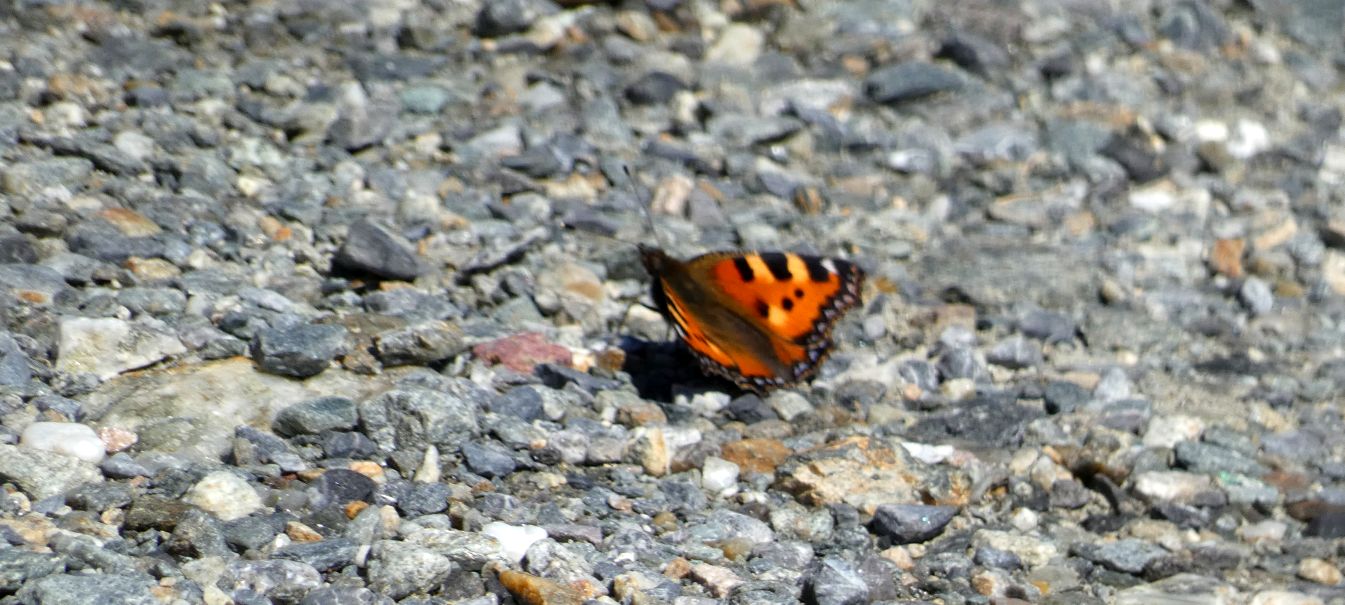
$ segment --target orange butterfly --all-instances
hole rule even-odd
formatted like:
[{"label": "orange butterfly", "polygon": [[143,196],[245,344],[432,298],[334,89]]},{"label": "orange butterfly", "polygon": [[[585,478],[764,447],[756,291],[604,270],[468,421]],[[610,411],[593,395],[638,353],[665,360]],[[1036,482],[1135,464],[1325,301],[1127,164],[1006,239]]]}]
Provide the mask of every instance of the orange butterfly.
[{"label": "orange butterfly", "polygon": [[810,378],[830,352],[830,330],[844,313],[858,304],[865,273],[849,261],[783,252],[713,252],[684,261],[671,257],[659,248],[642,245],[638,248],[645,268],[653,278],[652,296],[660,312],[669,320],[708,373],[725,377],[742,388],[761,393]]}]

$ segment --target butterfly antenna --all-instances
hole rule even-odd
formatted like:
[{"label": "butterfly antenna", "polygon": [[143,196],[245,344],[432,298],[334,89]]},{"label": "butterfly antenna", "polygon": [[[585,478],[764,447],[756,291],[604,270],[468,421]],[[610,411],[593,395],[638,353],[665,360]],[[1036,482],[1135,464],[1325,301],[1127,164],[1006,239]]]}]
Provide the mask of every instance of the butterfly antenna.
[{"label": "butterfly antenna", "polygon": [[647,226],[655,242],[659,248],[663,249],[667,248],[662,241],[652,217],[652,197],[649,202],[645,202],[642,197],[628,165],[623,164],[622,169],[628,186],[635,197],[638,205],[646,221]]}]

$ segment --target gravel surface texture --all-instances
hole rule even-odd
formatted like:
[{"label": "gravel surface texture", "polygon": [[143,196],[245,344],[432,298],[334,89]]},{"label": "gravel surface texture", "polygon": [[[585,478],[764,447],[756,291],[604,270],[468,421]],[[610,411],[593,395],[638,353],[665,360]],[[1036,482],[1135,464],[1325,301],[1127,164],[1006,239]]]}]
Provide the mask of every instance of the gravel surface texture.
[{"label": "gravel surface texture", "polygon": [[[0,603],[621,605],[932,604],[1345,605],[1345,3],[1332,0],[993,1],[873,0],[415,0],[121,1],[4,0],[0,12]],[[844,258],[865,270],[863,301],[835,327],[833,354],[810,383],[757,395],[704,375],[652,303],[636,244],[660,245],[679,258],[716,250],[782,250]]]}]

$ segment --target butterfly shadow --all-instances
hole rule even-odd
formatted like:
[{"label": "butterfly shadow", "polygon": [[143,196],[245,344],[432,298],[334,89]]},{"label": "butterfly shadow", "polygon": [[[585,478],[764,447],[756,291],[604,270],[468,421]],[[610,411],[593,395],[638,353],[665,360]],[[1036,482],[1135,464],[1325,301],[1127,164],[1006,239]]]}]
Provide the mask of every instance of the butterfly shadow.
[{"label": "butterfly shadow", "polygon": [[707,375],[701,371],[699,362],[681,341],[653,341],[626,336],[616,345],[626,354],[623,370],[627,373],[641,398],[664,403],[671,402],[676,394],[688,391],[721,391],[736,397],[745,392],[728,380]]}]

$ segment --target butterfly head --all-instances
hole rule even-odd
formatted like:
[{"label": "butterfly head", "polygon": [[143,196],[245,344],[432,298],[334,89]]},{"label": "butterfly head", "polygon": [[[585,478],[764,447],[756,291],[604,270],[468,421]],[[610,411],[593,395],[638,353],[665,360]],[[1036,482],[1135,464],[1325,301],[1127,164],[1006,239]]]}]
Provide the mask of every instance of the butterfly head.
[{"label": "butterfly head", "polygon": [[659,247],[646,244],[638,244],[637,247],[642,263],[649,274],[656,277],[664,273],[666,268],[676,260],[671,257]]}]

